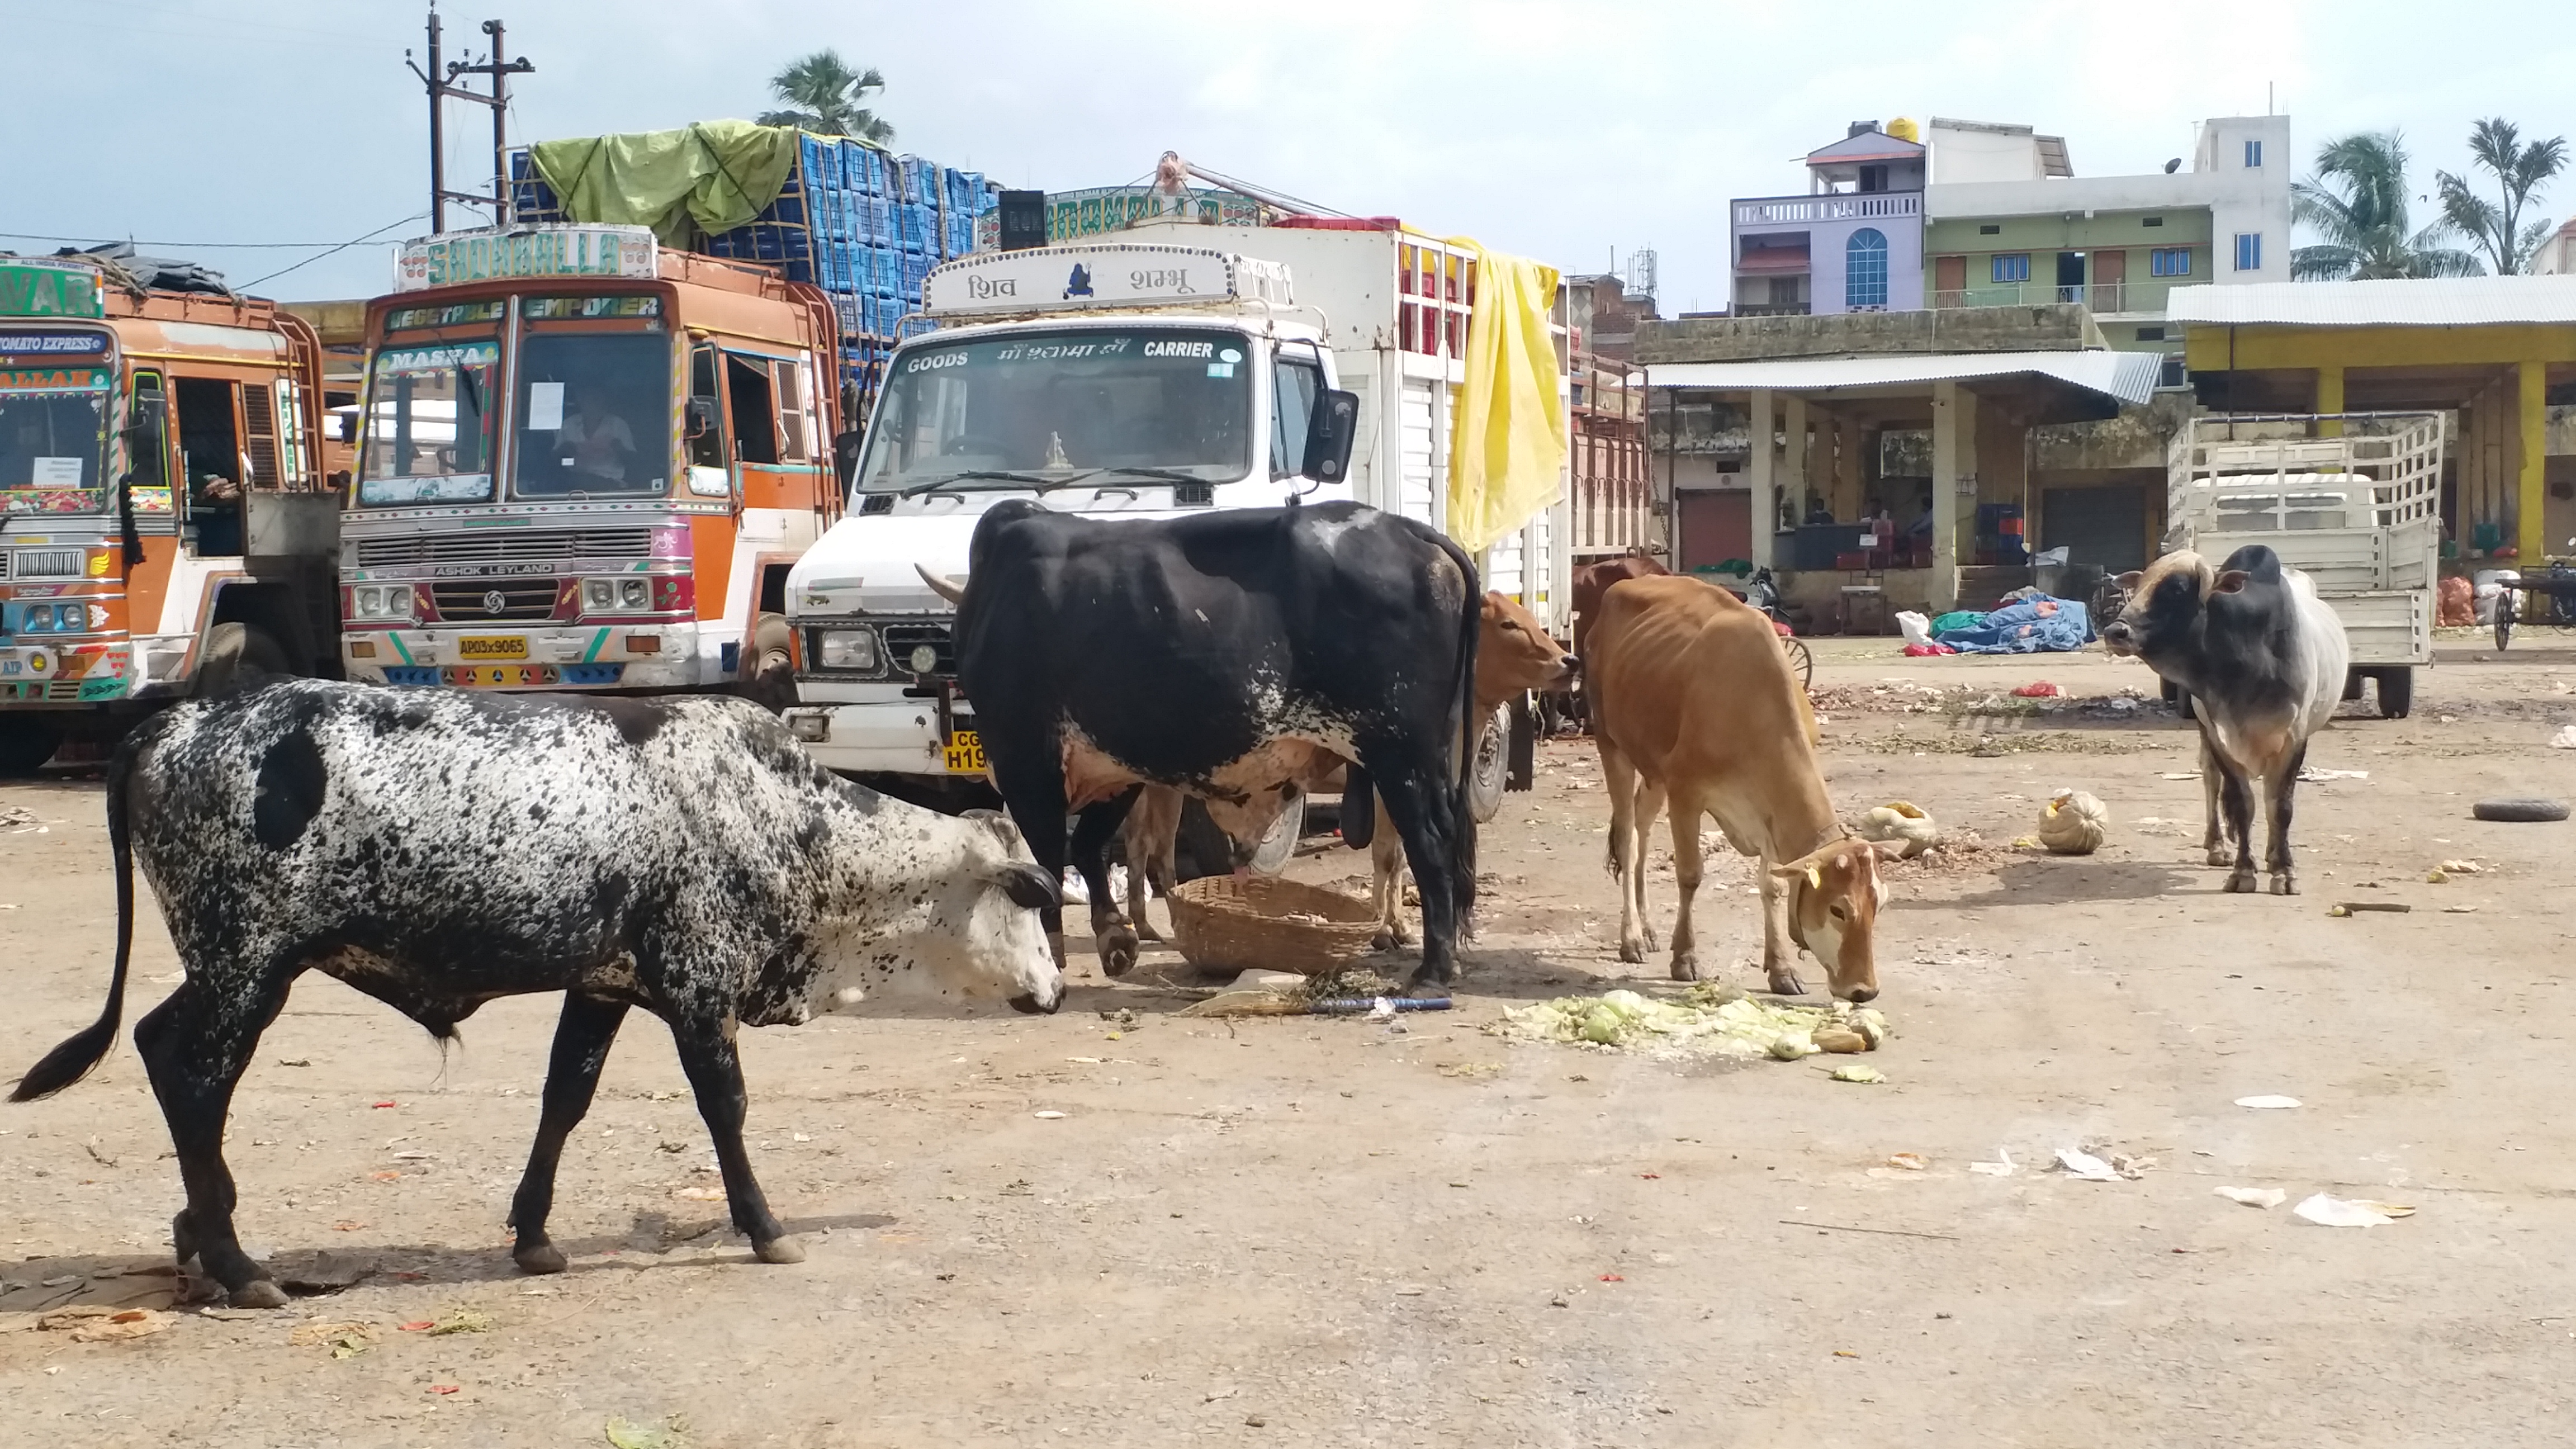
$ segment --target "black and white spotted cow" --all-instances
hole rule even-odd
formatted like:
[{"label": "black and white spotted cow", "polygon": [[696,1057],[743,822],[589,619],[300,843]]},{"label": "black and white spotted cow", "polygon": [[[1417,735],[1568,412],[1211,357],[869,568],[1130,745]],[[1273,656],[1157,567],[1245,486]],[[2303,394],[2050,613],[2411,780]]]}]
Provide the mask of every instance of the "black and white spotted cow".
[{"label": "black and white spotted cow", "polygon": [[588,1106],[616,1030],[632,1006],[665,1020],[712,1135],[734,1221],[768,1263],[802,1259],[755,1182],[742,1139],[747,1103],[735,1045],[736,1027],[800,1022],[813,1010],[882,991],[1007,999],[1024,1010],[1054,1010],[1064,989],[1037,913],[1057,896],[1000,818],[952,819],[844,783],[810,761],[774,717],[739,699],[469,696],[281,679],[163,713],[130,736],[111,766],[105,800],[120,911],[114,971],[103,1016],[39,1061],[10,1096],[33,1101],[78,1081],[112,1046],[129,962],[136,862],[156,891],[186,979],[134,1032],[173,1138],[188,1201],[173,1225],[178,1259],[197,1257],[238,1306],[278,1306],[284,1296],[235,1236],[235,1187],[220,1150],[233,1086],[301,971],[318,969],[399,1010],[443,1040],[485,1001],[514,994],[565,991],[534,1148],[513,1204],[517,1263],[528,1272],[559,1272],[566,1260],[545,1233],[559,1152]]}]

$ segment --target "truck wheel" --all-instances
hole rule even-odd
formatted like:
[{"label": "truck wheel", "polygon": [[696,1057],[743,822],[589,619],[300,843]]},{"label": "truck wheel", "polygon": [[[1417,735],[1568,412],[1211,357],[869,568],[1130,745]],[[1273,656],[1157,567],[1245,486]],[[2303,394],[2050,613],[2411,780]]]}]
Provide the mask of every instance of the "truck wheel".
[{"label": "truck wheel", "polygon": [[34,775],[55,753],[61,742],[61,731],[49,720],[25,715],[0,717],[0,777],[21,778]]},{"label": "truck wheel", "polygon": [[208,629],[191,695],[196,698],[211,698],[264,676],[290,676],[296,673],[285,650],[271,635],[254,625],[238,622],[219,623]]},{"label": "truck wheel", "polygon": [[1498,708],[1484,723],[1476,741],[1467,784],[1470,815],[1478,824],[1490,822],[1498,811],[1506,788],[1510,748],[1510,722],[1507,708]]},{"label": "truck wheel", "polygon": [[2178,702],[2181,693],[2179,687],[2170,680],[2160,680],[2160,696],[2166,704],[2172,705]]},{"label": "truck wheel", "polygon": [[2346,701],[2353,701],[2362,698],[2365,681],[2373,676],[2374,672],[2355,668],[2348,669],[2341,698]]},{"label": "truck wheel", "polygon": [[1281,814],[1253,849],[1246,867],[1256,875],[1277,876],[1294,857],[1302,837],[1305,818],[1305,795],[1300,791],[1288,797]]},{"label": "truck wheel", "polygon": [[2411,710],[2412,686],[2412,669],[2407,666],[2380,670],[2377,674],[2377,703],[2381,717],[2391,719],[2407,718]]},{"label": "truck wheel", "polygon": [[774,613],[755,614],[743,651],[736,686],[737,692],[776,715],[797,701],[791,647],[792,631],[784,616]]},{"label": "truck wheel", "polygon": [[2187,692],[2176,688],[2171,698],[2177,717],[2186,720],[2192,720],[2196,718],[2192,696]]}]

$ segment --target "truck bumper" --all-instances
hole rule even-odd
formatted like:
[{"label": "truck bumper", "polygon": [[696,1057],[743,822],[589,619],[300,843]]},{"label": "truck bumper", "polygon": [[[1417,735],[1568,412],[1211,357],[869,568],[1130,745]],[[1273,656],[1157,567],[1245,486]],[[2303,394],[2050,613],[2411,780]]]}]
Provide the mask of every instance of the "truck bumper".
[{"label": "truck bumper", "polygon": [[340,648],[346,677],[355,681],[402,686],[445,686],[496,689],[678,689],[724,682],[730,673],[701,658],[701,628],[695,624],[640,624],[628,625],[545,625],[468,630],[417,627],[344,632]]},{"label": "truck bumper", "polygon": [[853,773],[882,773],[937,777],[955,773],[964,778],[981,779],[981,772],[950,772],[943,768],[943,740],[938,710],[927,700],[791,706],[784,714],[791,731],[814,759],[832,770]]}]

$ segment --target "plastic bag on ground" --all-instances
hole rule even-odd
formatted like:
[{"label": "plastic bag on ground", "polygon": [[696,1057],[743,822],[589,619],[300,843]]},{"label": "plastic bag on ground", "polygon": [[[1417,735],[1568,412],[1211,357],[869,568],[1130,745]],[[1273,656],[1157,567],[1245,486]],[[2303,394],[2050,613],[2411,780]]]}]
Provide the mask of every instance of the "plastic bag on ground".
[{"label": "plastic bag on ground", "polygon": [[1923,614],[1912,611],[1900,611],[1894,616],[1907,645],[1912,646],[1929,646],[1933,643],[1929,619]]},{"label": "plastic bag on ground", "polygon": [[2292,1210],[2295,1215],[2308,1222],[2328,1227],[2372,1227],[2387,1224],[2395,1219],[2371,1205],[2336,1198],[2324,1193],[2319,1193],[2302,1200]]}]

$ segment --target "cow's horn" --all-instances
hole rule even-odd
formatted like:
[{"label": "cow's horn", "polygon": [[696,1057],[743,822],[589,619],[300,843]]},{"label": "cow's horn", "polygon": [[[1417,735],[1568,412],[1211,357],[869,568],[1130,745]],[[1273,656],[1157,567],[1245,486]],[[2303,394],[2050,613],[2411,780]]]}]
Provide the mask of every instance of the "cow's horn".
[{"label": "cow's horn", "polygon": [[961,605],[965,591],[965,583],[933,572],[922,565],[916,564],[916,570],[931,589],[953,605]]}]

